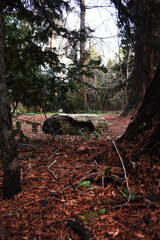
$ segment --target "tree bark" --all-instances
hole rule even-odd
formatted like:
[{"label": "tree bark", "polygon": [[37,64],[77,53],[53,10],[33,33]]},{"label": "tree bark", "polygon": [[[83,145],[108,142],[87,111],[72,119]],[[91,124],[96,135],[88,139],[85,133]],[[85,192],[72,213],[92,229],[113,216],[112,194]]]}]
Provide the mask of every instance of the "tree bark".
[{"label": "tree bark", "polygon": [[[156,0],[147,0],[149,1],[142,0],[130,1],[126,1],[118,0],[112,0],[115,6],[118,10],[121,17],[122,23],[125,27],[127,35],[131,38],[133,43],[135,42],[135,66],[133,78],[131,85],[132,92],[130,92],[128,100],[129,100],[128,107],[136,107],[143,99],[152,81],[154,76],[155,70],[158,64],[160,55],[158,50],[159,46],[159,39],[158,35],[159,31],[159,16],[158,12],[159,6],[159,2]],[[135,33],[135,40],[132,36],[129,22],[132,22],[136,28]],[[129,2],[133,8],[130,9],[126,7],[126,2]]]},{"label": "tree bark", "polygon": [[153,80],[145,96],[141,106],[138,111],[133,122],[129,124],[129,125],[124,134],[119,140],[120,142],[122,141],[126,141],[127,143],[131,143],[136,147],[137,151],[149,154],[149,156],[157,156],[160,160],[160,63],[157,69],[157,71]]},{"label": "tree bark", "polygon": [[2,31],[2,19],[3,7],[1,3],[0,5],[0,147],[2,160],[3,174],[3,194],[4,198],[10,198],[14,196],[15,194],[19,193],[21,189],[20,180],[20,176],[17,157],[17,149],[15,140],[13,132],[12,122],[10,108],[8,99],[7,94],[7,89],[5,79],[5,75],[4,54],[4,45]]},{"label": "tree bark", "polygon": [[158,17],[155,17],[154,13],[151,10],[151,3],[156,5],[153,0],[146,1],[142,0],[138,0],[136,3],[137,7],[136,25],[135,42],[136,40],[135,59],[135,68],[134,75],[133,84],[132,88],[133,88],[132,94],[133,92],[133,97],[131,100],[138,104],[140,102],[141,102],[145,95],[147,90],[151,83],[154,77],[154,68],[158,66],[157,65],[159,60],[159,51],[157,51],[157,47],[155,44],[157,41],[156,37],[155,39],[155,34],[158,22]]}]

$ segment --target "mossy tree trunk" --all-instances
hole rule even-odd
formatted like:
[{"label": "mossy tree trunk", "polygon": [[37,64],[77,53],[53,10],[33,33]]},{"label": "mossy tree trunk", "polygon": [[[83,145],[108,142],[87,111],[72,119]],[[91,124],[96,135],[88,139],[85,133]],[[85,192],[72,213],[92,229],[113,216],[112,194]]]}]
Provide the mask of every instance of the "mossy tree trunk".
[{"label": "mossy tree trunk", "polygon": [[17,149],[15,140],[13,132],[12,122],[10,110],[9,103],[7,95],[7,89],[5,79],[4,53],[4,48],[2,30],[2,10],[3,8],[1,3],[0,5],[0,146],[2,162],[3,172],[3,193],[4,198],[11,198],[21,190],[20,180],[20,176],[17,157]]}]

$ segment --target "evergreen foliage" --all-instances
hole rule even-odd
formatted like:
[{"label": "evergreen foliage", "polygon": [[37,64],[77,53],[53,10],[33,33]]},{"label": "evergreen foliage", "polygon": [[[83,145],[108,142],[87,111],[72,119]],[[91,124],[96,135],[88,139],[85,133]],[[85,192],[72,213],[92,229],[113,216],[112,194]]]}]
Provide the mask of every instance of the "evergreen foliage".
[{"label": "evergreen foliage", "polygon": [[[24,1],[11,3],[10,0],[2,3],[5,5],[4,16],[4,22],[5,50],[6,76],[10,99],[14,112],[19,102],[21,103],[29,108],[34,107],[34,110],[43,106],[44,109],[50,111],[56,111],[61,108],[66,112],[70,111],[73,112],[84,109],[82,96],[80,91],[78,91],[80,79],[79,77],[83,72],[88,76],[93,76],[93,69],[98,68],[105,70],[101,63],[101,59],[94,60],[90,60],[87,64],[84,69],[78,57],[78,49],[77,44],[80,39],[79,33],[75,31],[70,31],[64,27],[63,20],[63,12],[70,10],[68,3],[63,1]],[[70,62],[69,66],[61,62],[57,51],[49,46],[49,39],[54,32],[54,40],[59,36],[67,39],[69,48],[71,49],[70,56]],[[88,29],[85,34],[87,34],[92,30]],[[78,92],[72,96],[75,91]],[[64,51],[66,50],[64,46]]]},{"label": "evergreen foliage", "polygon": [[[18,10],[7,7],[5,11],[4,24],[5,45],[6,59],[6,76],[8,88],[10,93],[10,97],[14,106],[19,102],[29,107],[34,106],[42,106],[42,102],[46,100],[45,98],[48,94],[48,89],[50,89],[50,97],[55,95],[55,86],[56,74],[60,73],[63,69],[64,65],[60,63],[57,53],[48,47],[48,40],[53,31],[51,22],[60,21],[62,13],[60,2],[56,4],[51,4],[52,1],[45,2],[44,6],[38,6],[38,1],[33,1],[33,4],[24,9],[18,4]],[[52,72],[49,77],[48,74],[41,74],[43,69],[50,69]],[[57,31],[58,35],[59,28],[58,23],[55,27],[54,32]],[[28,17],[32,14],[32,18]],[[50,10],[49,6],[52,7]]]}]

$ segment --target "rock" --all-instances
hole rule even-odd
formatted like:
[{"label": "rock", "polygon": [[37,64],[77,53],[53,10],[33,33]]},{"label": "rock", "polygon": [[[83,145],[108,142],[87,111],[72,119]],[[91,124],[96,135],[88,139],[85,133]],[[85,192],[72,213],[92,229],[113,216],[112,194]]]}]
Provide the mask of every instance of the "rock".
[{"label": "rock", "polygon": [[77,114],[61,114],[59,115],[54,115],[47,119],[44,123],[42,129],[45,133],[51,133],[51,134],[55,132],[57,134],[65,134],[76,135],[80,134],[80,131],[90,132],[99,130],[103,130],[108,128],[108,126],[105,120],[101,117],[97,115]]}]

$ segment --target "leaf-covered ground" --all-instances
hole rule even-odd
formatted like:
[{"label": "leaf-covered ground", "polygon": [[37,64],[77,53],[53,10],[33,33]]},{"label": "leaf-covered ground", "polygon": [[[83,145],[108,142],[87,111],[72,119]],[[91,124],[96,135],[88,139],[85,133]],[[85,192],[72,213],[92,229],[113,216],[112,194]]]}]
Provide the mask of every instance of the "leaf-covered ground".
[{"label": "leaf-covered ground", "polygon": [[[110,128],[98,137],[94,135],[84,140],[80,137],[72,136],[51,136],[42,134],[40,124],[37,132],[33,134],[31,122],[37,122],[42,124],[44,120],[44,116],[21,116],[18,118],[22,124],[22,129],[29,139],[17,136],[17,141],[19,154],[18,155],[21,175],[22,191],[12,199],[8,200],[1,200],[0,205],[0,239],[53,239],[57,240],[90,239],[95,239],[99,240],[108,239],[126,239],[124,240],[137,239],[156,240],[160,239],[159,207],[160,205],[159,197],[160,183],[158,182],[159,174],[159,168],[157,164],[151,163],[147,156],[141,156],[141,160],[136,166],[135,157],[135,152],[133,159],[132,149],[117,143],[113,145],[116,141],[124,132],[128,124],[131,120],[131,116],[125,117],[120,117],[117,115],[107,115],[103,116],[107,121]],[[2,183],[2,169],[0,175]]]}]

